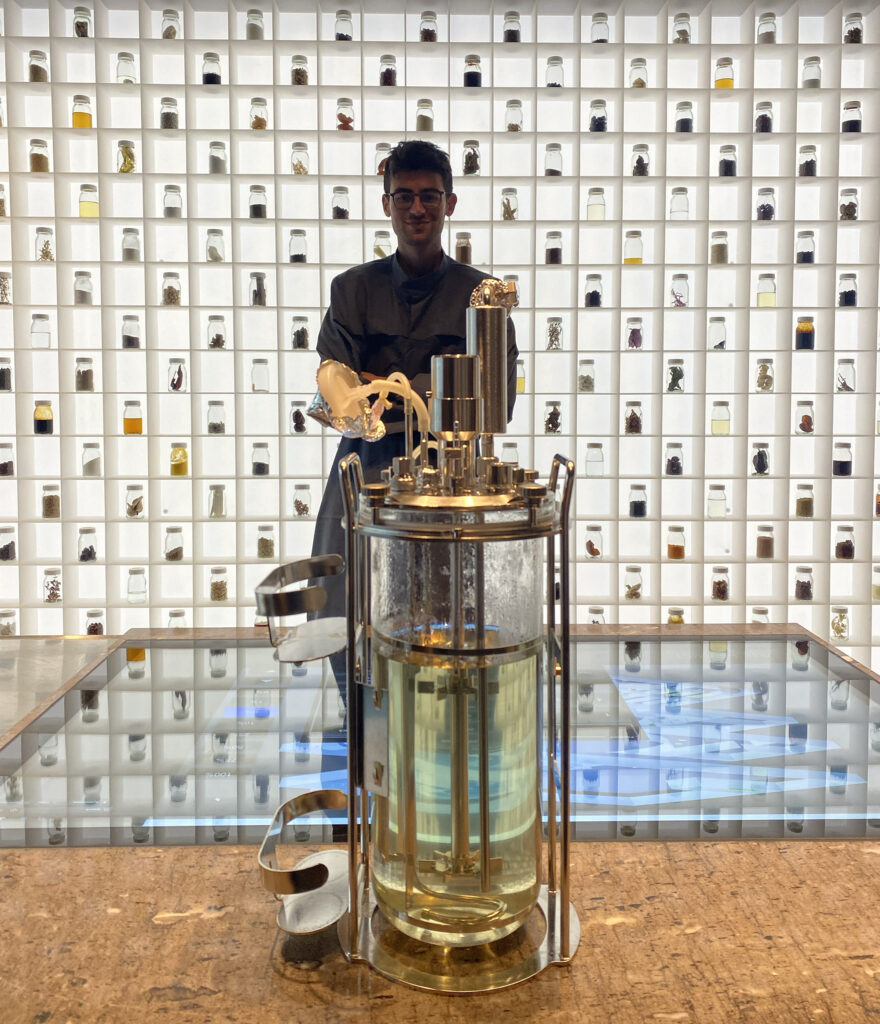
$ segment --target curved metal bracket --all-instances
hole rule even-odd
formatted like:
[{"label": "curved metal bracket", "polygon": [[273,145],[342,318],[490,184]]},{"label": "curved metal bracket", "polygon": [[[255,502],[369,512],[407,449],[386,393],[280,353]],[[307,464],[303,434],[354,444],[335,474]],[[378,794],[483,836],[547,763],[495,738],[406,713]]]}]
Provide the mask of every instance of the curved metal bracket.
[{"label": "curved metal bracket", "polygon": [[296,819],[317,811],[337,810],[345,811],[347,807],[347,796],[343,791],[333,789],[312,791],[290,799],[277,809],[258,853],[258,863],[264,888],[277,896],[306,893],[320,888],[328,880],[329,872],[325,865],[317,863],[301,869],[282,869],[278,867],[276,848],[286,826]]},{"label": "curved metal bracket", "polygon": [[290,562],[273,570],[255,587],[256,612],[267,617],[270,643],[276,649],[284,640],[286,635],[279,634],[277,624],[273,625],[273,621],[284,617],[320,611],[326,605],[327,597],[325,589],[318,584],[291,590],[284,589],[305,580],[335,575],[344,571],[344,559],[337,553]]}]

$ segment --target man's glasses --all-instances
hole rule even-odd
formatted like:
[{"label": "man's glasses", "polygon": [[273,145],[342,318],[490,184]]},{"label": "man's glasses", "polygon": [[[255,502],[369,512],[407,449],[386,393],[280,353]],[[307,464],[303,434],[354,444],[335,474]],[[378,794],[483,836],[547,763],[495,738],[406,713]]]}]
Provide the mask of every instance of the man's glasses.
[{"label": "man's glasses", "polygon": [[387,194],[397,209],[410,209],[417,195],[424,209],[435,209],[440,205],[445,192],[440,190],[432,189],[425,189],[418,193],[405,189],[399,189]]}]

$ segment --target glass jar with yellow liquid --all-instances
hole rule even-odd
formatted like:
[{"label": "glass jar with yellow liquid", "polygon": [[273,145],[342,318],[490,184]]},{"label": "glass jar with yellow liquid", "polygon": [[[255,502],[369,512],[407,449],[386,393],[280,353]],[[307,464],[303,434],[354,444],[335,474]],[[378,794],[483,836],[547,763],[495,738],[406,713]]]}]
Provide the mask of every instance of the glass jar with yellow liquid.
[{"label": "glass jar with yellow liquid", "polygon": [[91,128],[93,125],[90,98],[86,95],[78,94],[73,96],[72,107],[72,126],[74,129],[85,128]]},{"label": "glass jar with yellow liquid", "polygon": [[641,231],[637,230],[626,231],[625,237],[624,250],[624,264],[642,264],[643,260],[643,247]]},{"label": "glass jar with yellow liquid", "polygon": [[714,77],[714,87],[717,89],[732,89],[734,86],[734,76],[733,61],[731,57],[722,57],[717,59]]},{"label": "glass jar with yellow liquid", "polygon": [[775,274],[771,273],[763,273],[758,275],[758,280],[756,301],[756,305],[760,308],[775,307],[777,303],[776,300],[776,291]]},{"label": "glass jar with yellow liquid", "polygon": [[521,394],[525,393],[526,387],[526,379],[524,361],[522,360],[516,360],[516,393]]},{"label": "glass jar with yellow liquid", "polygon": [[139,435],[143,433],[143,420],[141,406],[139,400],[129,400],[124,402],[123,423],[123,433],[126,435]]}]

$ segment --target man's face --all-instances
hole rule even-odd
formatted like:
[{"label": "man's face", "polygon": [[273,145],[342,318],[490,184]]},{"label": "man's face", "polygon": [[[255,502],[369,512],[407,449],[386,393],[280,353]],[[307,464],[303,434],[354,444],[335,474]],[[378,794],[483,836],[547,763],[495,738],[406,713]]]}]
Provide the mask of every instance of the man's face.
[{"label": "man's face", "polygon": [[443,182],[440,173],[425,171],[412,171],[397,173],[391,177],[390,192],[405,188],[415,194],[414,202],[408,209],[399,209],[387,195],[383,195],[382,201],[385,214],[391,218],[391,225],[400,244],[429,248],[439,244],[443,229],[445,217],[453,212],[456,200],[455,195],[443,195],[439,206],[426,209],[419,197],[420,192],[427,189],[443,191]]}]

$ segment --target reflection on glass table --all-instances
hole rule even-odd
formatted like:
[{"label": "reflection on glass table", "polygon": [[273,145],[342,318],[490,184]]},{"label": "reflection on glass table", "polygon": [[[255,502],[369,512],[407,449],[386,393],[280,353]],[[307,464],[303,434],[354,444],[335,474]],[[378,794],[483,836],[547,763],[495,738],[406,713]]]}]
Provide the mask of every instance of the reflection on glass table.
[{"label": "reflection on glass table", "polygon": [[[580,636],[572,641],[572,815],[575,840],[880,837],[880,679],[806,635],[657,637]],[[126,642],[0,751],[0,847],[87,845],[259,843],[278,804],[313,788],[346,788],[345,713],[329,663],[279,664],[263,640],[181,639]],[[341,833],[321,815],[297,824],[298,841],[329,842]],[[449,795],[430,787],[449,773],[424,773],[419,797],[441,804]]]}]

